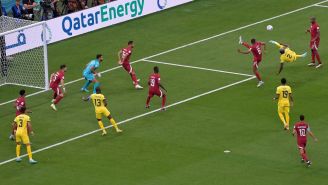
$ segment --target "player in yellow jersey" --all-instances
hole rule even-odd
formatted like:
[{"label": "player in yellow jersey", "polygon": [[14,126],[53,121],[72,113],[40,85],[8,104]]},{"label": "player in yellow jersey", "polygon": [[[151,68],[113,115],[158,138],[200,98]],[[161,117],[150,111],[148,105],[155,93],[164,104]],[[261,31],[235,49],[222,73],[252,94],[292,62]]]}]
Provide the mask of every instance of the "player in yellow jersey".
[{"label": "player in yellow jersey", "polygon": [[296,54],[296,52],[292,51],[289,47],[288,45],[276,42],[271,40],[270,43],[274,44],[279,47],[279,51],[281,55],[280,58],[280,67],[278,73],[279,75],[283,69],[284,65],[284,63],[289,63],[294,62],[298,59],[297,58],[303,57],[302,58],[306,57],[307,53],[305,52],[304,54],[300,55]]},{"label": "player in yellow jersey", "polygon": [[21,107],[20,110],[21,114],[16,117],[13,124],[15,128],[16,127],[17,127],[16,136],[16,162],[21,162],[22,160],[20,156],[21,143],[25,144],[27,149],[27,153],[29,158],[29,162],[32,164],[36,164],[38,162],[34,160],[33,161],[31,147],[29,138],[29,134],[34,134],[32,130],[31,121],[29,116],[25,114],[26,110],[26,108],[25,107]]},{"label": "player in yellow jersey", "polygon": [[290,118],[289,114],[290,110],[290,107],[293,106],[293,100],[291,87],[287,85],[287,80],[284,78],[282,78],[281,81],[281,85],[277,87],[276,93],[276,97],[274,97],[274,100],[278,100],[278,114],[283,124],[284,124],[284,128],[285,130],[289,130],[289,126]]},{"label": "player in yellow jersey", "polygon": [[102,92],[101,91],[100,87],[97,87],[96,89],[96,93],[92,94],[87,98],[83,98],[84,102],[85,101],[91,100],[95,108],[96,119],[97,119],[99,127],[101,128],[103,136],[107,134],[106,129],[105,131],[104,125],[102,121],[102,116],[103,116],[107,117],[113,126],[116,130],[117,133],[121,132],[123,131],[119,129],[116,122],[115,121],[112,117],[109,111],[106,107],[107,105],[107,101],[104,95],[100,93]]}]

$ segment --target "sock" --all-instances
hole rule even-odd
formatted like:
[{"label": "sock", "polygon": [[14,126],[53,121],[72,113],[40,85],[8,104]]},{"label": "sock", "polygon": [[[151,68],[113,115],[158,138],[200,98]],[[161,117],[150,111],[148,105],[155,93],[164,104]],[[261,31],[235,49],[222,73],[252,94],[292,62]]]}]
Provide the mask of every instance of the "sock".
[{"label": "sock", "polygon": [[312,56],[311,54],[312,57],[312,63],[315,63],[315,53],[312,49],[311,52]]},{"label": "sock", "polygon": [[91,83],[91,81],[87,80],[83,87],[81,88],[83,89],[87,89],[88,87]]},{"label": "sock", "polygon": [[105,132],[105,130],[104,125],[102,121],[98,121],[98,124],[102,131]]},{"label": "sock", "polygon": [[117,124],[113,118],[111,118],[110,121],[114,128],[117,130],[118,128]]},{"label": "sock", "polygon": [[315,55],[317,60],[320,65],[321,63],[321,61],[320,56],[318,52],[319,51],[315,51]]},{"label": "sock", "polygon": [[96,88],[100,86],[100,83],[98,82],[97,81],[94,85],[93,89],[93,93],[96,93]]},{"label": "sock", "polygon": [[20,153],[21,145],[16,145],[16,156],[19,157],[20,157]]},{"label": "sock", "polygon": [[151,98],[149,95],[147,98],[146,105],[148,106],[150,102]]},{"label": "sock", "polygon": [[63,97],[63,96],[58,95],[55,100],[54,103],[54,104],[58,104]]},{"label": "sock", "polygon": [[54,99],[58,98],[57,97],[57,93],[54,93],[53,98]]},{"label": "sock", "polygon": [[258,71],[256,71],[255,74],[258,80],[261,81],[262,81],[261,78],[261,77]]},{"label": "sock", "polygon": [[164,107],[166,102],[166,95],[163,95],[162,100],[162,107]]},{"label": "sock", "polygon": [[130,74],[132,80],[134,84],[135,85],[139,84],[138,83],[136,75],[134,71],[133,70]]},{"label": "sock", "polygon": [[307,156],[304,150],[304,153],[301,153],[302,159],[307,162],[308,160]]},{"label": "sock", "polygon": [[286,125],[287,126],[289,126],[290,118],[289,113],[285,113]]},{"label": "sock", "polygon": [[29,159],[32,159],[32,154],[31,147],[32,146],[28,145],[25,147],[27,148],[27,152]]},{"label": "sock", "polygon": [[279,116],[284,125],[285,126],[286,126],[286,122],[284,117],[282,113],[278,113]]}]

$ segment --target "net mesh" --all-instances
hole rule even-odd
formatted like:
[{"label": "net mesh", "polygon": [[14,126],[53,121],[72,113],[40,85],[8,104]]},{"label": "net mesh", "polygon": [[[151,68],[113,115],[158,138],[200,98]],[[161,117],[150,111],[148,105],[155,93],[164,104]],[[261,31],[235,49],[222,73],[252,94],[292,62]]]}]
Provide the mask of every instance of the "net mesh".
[{"label": "net mesh", "polygon": [[[0,69],[1,75],[0,82],[0,86],[7,84],[11,84],[46,89],[45,66],[45,62],[44,50],[46,49],[43,45],[42,36],[43,26],[39,24],[35,25],[36,22],[20,19],[13,18],[4,16],[0,16],[0,32],[3,36],[0,37],[1,58],[0,63]],[[16,31],[3,35],[3,33],[14,30]],[[30,26],[27,28],[24,26]]]}]

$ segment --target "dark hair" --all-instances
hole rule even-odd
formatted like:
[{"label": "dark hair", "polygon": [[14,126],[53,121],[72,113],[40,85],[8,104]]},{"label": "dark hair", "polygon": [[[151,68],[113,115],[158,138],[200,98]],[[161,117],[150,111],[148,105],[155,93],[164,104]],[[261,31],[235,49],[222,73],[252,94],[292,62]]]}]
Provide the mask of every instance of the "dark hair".
[{"label": "dark hair", "polygon": [[26,111],[26,107],[24,106],[22,107],[18,110],[22,113],[24,113]]},{"label": "dark hair", "polygon": [[133,41],[128,41],[128,45],[134,44],[133,43]]},{"label": "dark hair", "polygon": [[65,66],[67,65],[63,64],[61,66],[60,64],[60,69],[63,69],[67,67]]},{"label": "dark hair", "polygon": [[256,39],[254,37],[252,40],[251,38],[251,42],[253,45],[256,41]]},{"label": "dark hair", "polygon": [[304,115],[300,115],[300,120],[303,121],[305,120],[305,116]]},{"label": "dark hair", "polygon": [[21,96],[25,95],[25,90],[23,89],[19,91],[19,93]]},{"label": "dark hair", "polygon": [[101,91],[100,87],[97,87],[96,89],[96,93],[101,93]]},{"label": "dark hair", "polygon": [[98,59],[102,57],[102,54],[97,54],[96,57],[96,59]]},{"label": "dark hair", "polygon": [[159,73],[159,67],[157,66],[156,65],[153,69],[155,73]]},{"label": "dark hair", "polygon": [[284,84],[284,86],[287,82],[288,81],[284,78],[281,79],[281,84]]},{"label": "dark hair", "polygon": [[284,54],[285,53],[285,49],[284,48],[280,48],[282,49],[279,49],[280,54]]}]

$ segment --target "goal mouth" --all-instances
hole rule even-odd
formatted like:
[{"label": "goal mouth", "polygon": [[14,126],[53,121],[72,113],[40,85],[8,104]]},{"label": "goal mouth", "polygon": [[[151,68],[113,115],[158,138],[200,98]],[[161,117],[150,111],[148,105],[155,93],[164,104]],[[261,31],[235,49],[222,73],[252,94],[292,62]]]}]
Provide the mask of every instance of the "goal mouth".
[{"label": "goal mouth", "polygon": [[37,22],[4,16],[0,16],[0,49],[1,53],[0,64],[0,86],[9,85],[14,85],[42,89],[48,89],[49,84],[48,79],[48,66],[46,32],[46,22]]}]

